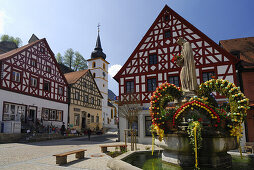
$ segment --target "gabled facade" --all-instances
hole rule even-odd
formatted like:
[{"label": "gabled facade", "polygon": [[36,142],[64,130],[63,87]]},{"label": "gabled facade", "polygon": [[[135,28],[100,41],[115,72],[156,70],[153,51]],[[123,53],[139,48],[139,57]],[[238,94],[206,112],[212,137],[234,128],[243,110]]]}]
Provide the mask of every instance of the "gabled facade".
[{"label": "gabled facade", "polygon": [[69,86],[70,105],[69,106],[69,120],[70,126],[78,130],[82,130],[90,128],[92,130],[101,129],[102,127],[102,98],[103,98],[91,73],[90,70],[83,70],[81,71],[73,72],[65,74],[65,76],[68,82]]},{"label": "gabled facade", "polygon": [[[157,86],[167,81],[181,87],[180,80],[180,74],[181,68],[172,60],[175,55],[179,55],[181,52],[181,47],[176,42],[180,36],[182,37],[192,45],[193,52],[196,68],[196,72],[198,84],[208,80],[213,76],[219,79],[225,79],[230,81],[236,83],[236,78],[235,65],[238,61],[236,58],[226,51],[178,14],[166,5],[142,39],[126,62],[114,78],[119,84],[119,101],[122,103],[127,102],[129,99],[139,101],[143,107],[143,111],[139,115],[138,129],[139,133],[139,142],[150,143],[151,139],[145,137],[150,135],[149,130],[145,135],[144,132],[151,123],[150,113],[148,109],[151,95]],[[124,128],[128,128],[127,121],[120,118],[121,134]],[[216,94],[217,99],[222,97]],[[124,139],[122,135],[120,140]]]},{"label": "gabled facade", "polygon": [[63,122],[67,123],[68,110],[67,93],[67,82],[63,74],[60,72],[56,61],[54,55],[45,39],[40,39],[19,48],[0,55],[0,70],[1,74],[0,85],[0,110],[3,112],[0,115],[0,121],[5,121],[10,123],[12,121],[17,124],[15,127],[22,124],[22,128],[27,124],[32,125],[39,122],[48,125],[61,126]]}]

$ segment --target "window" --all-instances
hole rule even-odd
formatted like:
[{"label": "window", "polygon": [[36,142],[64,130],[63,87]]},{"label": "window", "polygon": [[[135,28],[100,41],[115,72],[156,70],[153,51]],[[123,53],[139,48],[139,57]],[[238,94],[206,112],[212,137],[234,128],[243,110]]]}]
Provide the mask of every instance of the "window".
[{"label": "window", "polygon": [[37,65],[37,64],[35,59],[31,59],[30,62],[31,66],[36,67]]},{"label": "window", "polygon": [[96,67],[96,63],[94,62],[93,61],[92,67],[95,68]]},{"label": "window", "polygon": [[148,136],[152,136],[151,131],[151,127],[152,123],[151,116],[145,116],[145,135]]},{"label": "window", "polygon": [[96,73],[93,73],[93,77],[95,78],[96,77]]},{"label": "window", "polygon": [[41,47],[40,50],[41,53],[44,53],[45,52],[45,48],[43,47]]},{"label": "window", "polygon": [[91,123],[95,122],[94,121],[94,116],[92,114],[91,119]]},{"label": "window", "polygon": [[87,88],[87,83],[86,82],[83,83],[85,88],[86,86]]},{"label": "window", "polygon": [[126,93],[130,93],[134,92],[134,81],[130,81],[126,82]]},{"label": "window", "polygon": [[177,76],[172,76],[168,77],[169,84],[170,83],[176,85],[178,88],[179,86],[179,77]]},{"label": "window", "polygon": [[20,82],[20,72],[16,71],[12,71],[12,81],[19,82]]},{"label": "window", "polygon": [[171,33],[170,30],[165,30],[164,33],[164,38],[170,38],[171,37]]},{"label": "window", "polygon": [[214,71],[209,71],[211,72],[203,72],[202,74],[202,78],[203,82],[205,82],[213,78],[211,77],[215,75]]},{"label": "window", "polygon": [[50,110],[49,119],[50,120],[56,120],[56,110]]},{"label": "window", "polygon": [[43,108],[42,111],[42,119],[44,120],[48,120],[49,118],[49,109]]},{"label": "window", "polygon": [[37,87],[37,78],[31,77],[30,82],[31,87]]},{"label": "window", "polygon": [[94,97],[91,97],[91,104],[94,104]]},{"label": "window", "polygon": [[51,73],[51,69],[50,66],[46,66],[46,72]]},{"label": "window", "polygon": [[103,63],[103,68],[105,71],[105,63]]},{"label": "window", "polygon": [[111,119],[113,119],[113,109],[111,107]]},{"label": "window", "polygon": [[79,126],[80,120],[80,115],[78,114],[74,114],[74,126]]},{"label": "window", "polygon": [[148,91],[155,91],[157,86],[156,79],[154,78],[152,79],[148,79],[147,83]]},{"label": "window", "polygon": [[63,111],[57,111],[56,118],[57,121],[62,121],[62,119]]},{"label": "window", "polygon": [[164,17],[164,21],[169,21],[169,15],[165,15]]},{"label": "window", "polygon": [[149,57],[149,65],[157,64],[157,54],[150,54]]},{"label": "window", "polygon": [[80,95],[79,97],[80,93],[79,92],[75,92],[75,99],[78,100],[79,100],[79,99]]},{"label": "window", "polygon": [[99,116],[96,116],[96,123],[99,123]]},{"label": "window", "polygon": [[49,92],[50,90],[50,82],[48,81],[44,81],[44,83],[43,90]]},{"label": "window", "polygon": [[88,103],[88,96],[86,94],[84,97],[84,102],[87,103]]},{"label": "window", "polygon": [[97,103],[99,107],[101,104],[101,102],[99,98]]},{"label": "window", "polygon": [[59,86],[58,89],[59,95],[63,96],[64,92],[63,87]]}]

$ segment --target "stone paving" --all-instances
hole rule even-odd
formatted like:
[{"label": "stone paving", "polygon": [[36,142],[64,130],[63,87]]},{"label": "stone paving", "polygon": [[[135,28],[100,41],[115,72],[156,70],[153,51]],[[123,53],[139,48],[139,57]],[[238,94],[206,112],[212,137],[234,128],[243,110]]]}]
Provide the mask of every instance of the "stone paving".
[{"label": "stone paving", "polygon": [[[65,169],[78,169],[101,170],[108,170],[107,165],[108,160],[112,159],[111,157],[103,153],[101,153],[99,145],[106,143],[119,144],[119,142],[115,142],[117,138],[113,137],[109,137],[106,135],[101,136],[92,136],[92,141],[88,141],[86,137],[74,138],[70,139],[54,140],[41,142],[37,142],[25,144],[17,143],[4,144],[0,144],[0,170],[21,170],[26,169],[41,170],[48,169],[46,170]],[[55,154],[73,150],[77,150],[78,149],[87,149],[87,152],[85,152],[85,159],[80,160],[76,160],[75,154],[67,156],[67,164],[62,166],[57,165],[55,157],[51,155]],[[138,149],[144,150],[147,145],[138,144]],[[109,148],[108,151],[114,151],[116,148]],[[130,144],[128,144],[128,148],[130,151]],[[148,146],[151,148],[151,145]]]}]

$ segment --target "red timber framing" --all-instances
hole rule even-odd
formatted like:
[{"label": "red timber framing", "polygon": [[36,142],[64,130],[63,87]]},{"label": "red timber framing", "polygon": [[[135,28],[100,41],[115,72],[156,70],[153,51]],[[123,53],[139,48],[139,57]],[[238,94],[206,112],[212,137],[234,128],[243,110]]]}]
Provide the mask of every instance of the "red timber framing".
[{"label": "red timber framing", "polygon": [[[23,94],[46,99],[54,101],[63,103],[67,103],[67,88],[68,84],[63,74],[61,73],[56,60],[53,53],[50,48],[45,38],[28,44],[24,46],[19,48],[0,55],[0,61],[1,75],[0,88],[6,90]],[[48,91],[44,90],[44,82],[50,82],[50,88]],[[13,72],[21,74],[19,76],[20,81],[15,81],[13,77],[15,76]],[[63,95],[60,95],[58,91],[60,89],[57,87],[63,87]]]},{"label": "red timber framing", "polygon": [[[179,37],[182,37],[191,43],[194,55],[194,60],[195,60],[198,83],[202,82],[202,73],[208,70],[213,70],[217,78],[221,79],[225,79],[230,81],[236,83],[235,63],[239,60],[226,51],[178,14],[166,5],[161,12],[147,32],[138,45],[119,72],[115,75],[114,79],[119,83],[119,100],[123,102],[128,99],[130,95],[143,103],[147,103],[150,102],[151,92],[147,92],[147,79],[156,77],[157,81],[157,86],[164,82],[169,81],[168,78],[171,75],[179,75],[181,69],[172,61],[173,55],[178,55],[181,51],[181,47],[176,42]],[[134,93],[130,94],[126,93],[125,88],[125,82],[132,79],[136,80],[134,86],[135,88]],[[156,54],[157,56],[157,63],[155,64],[149,65],[149,55]]]}]

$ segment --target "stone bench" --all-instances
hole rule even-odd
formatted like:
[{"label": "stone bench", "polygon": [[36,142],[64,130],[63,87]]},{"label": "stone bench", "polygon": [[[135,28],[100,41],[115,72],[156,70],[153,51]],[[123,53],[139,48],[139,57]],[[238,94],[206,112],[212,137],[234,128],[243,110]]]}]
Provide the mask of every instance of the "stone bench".
[{"label": "stone bench", "polygon": [[120,150],[125,150],[126,152],[127,146],[128,145],[123,144],[119,144],[117,145],[100,145],[101,149],[101,152],[104,153],[108,152],[107,149],[109,147],[120,147]]},{"label": "stone bench", "polygon": [[76,155],[75,157],[79,159],[83,159],[85,154],[85,151],[88,151],[85,149],[78,149],[80,150],[76,150],[63,153],[59,154],[56,154],[52,156],[56,156],[56,164],[62,165],[67,163],[67,155],[76,154]]},{"label": "stone bench", "polygon": [[244,147],[246,152],[248,152],[250,150],[253,155],[254,151],[254,142],[246,142],[245,146]]}]

